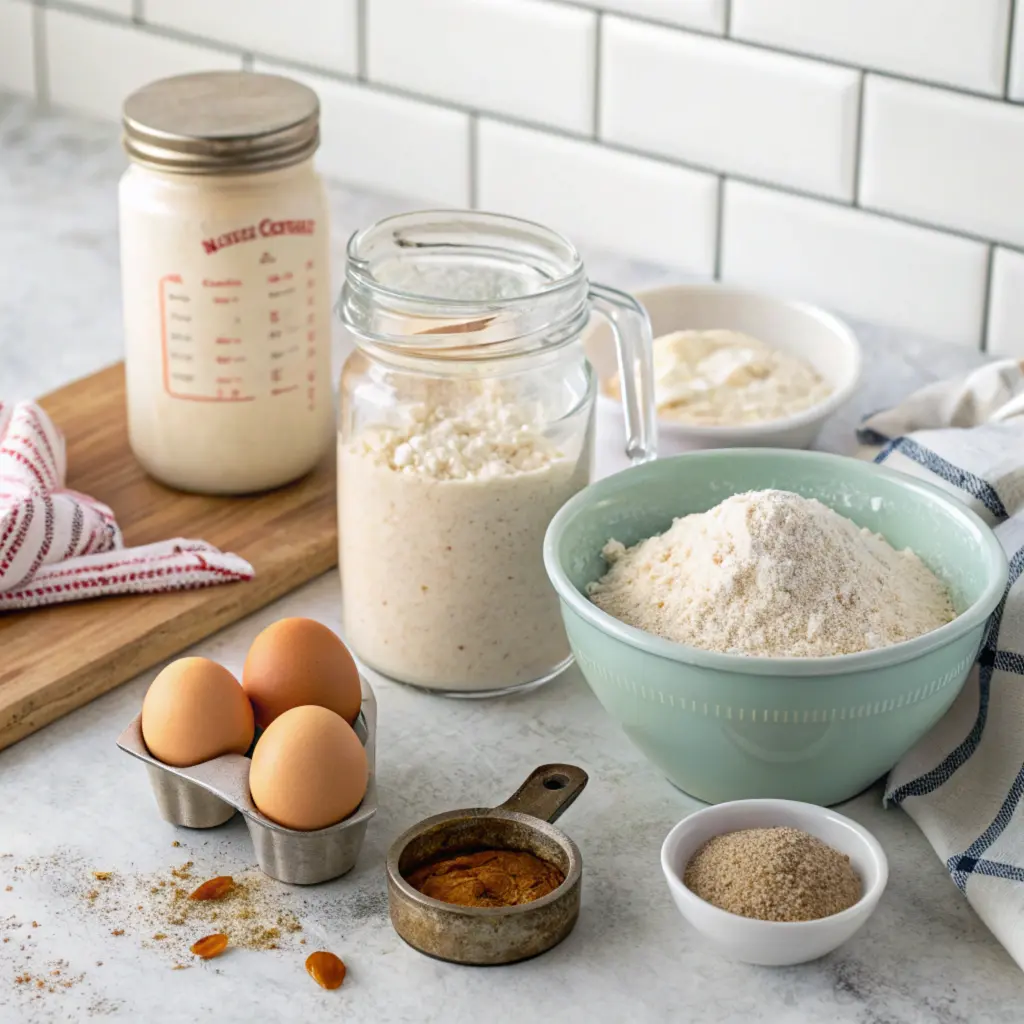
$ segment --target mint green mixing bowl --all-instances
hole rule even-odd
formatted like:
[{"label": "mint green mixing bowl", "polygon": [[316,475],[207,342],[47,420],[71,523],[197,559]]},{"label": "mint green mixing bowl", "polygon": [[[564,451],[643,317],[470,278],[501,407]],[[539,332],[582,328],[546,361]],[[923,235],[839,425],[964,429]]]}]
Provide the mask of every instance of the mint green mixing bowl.
[{"label": "mint green mixing bowl", "polygon": [[[568,637],[580,669],[604,707],[655,766],[677,787],[706,802],[774,796],[828,805],[852,797],[888,771],[942,716],[960,691],[979,650],[987,620],[1001,598],[1007,581],[1007,561],[993,533],[972,511],[932,486],[874,464],[822,453],[761,449],[726,449],[690,453],[637,466],[588,487],[565,504],[550,523],[544,543],[545,567],[559,596]],[[950,588],[959,617],[936,631],[888,648],[826,658],[767,658],[711,652],[676,643],[630,627],[597,608],[585,597],[585,586],[607,571],[600,549],[612,537],[628,546],[667,529],[675,517],[709,509],[732,494],[772,487],[818,499],[860,525],[882,534],[897,548],[911,547]]]}]

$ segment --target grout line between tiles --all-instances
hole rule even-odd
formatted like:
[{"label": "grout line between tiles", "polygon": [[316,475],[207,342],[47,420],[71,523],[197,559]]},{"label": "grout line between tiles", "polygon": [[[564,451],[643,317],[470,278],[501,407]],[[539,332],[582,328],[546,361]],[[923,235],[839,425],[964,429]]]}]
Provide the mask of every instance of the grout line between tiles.
[{"label": "grout line between tiles", "polygon": [[852,184],[852,205],[860,208],[860,183],[863,154],[864,123],[865,117],[864,107],[867,73],[862,71],[858,85],[857,102],[858,106],[855,126],[854,149],[853,156],[854,160]]},{"label": "grout line between tiles", "polygon": [[592,135],[595,140],[600,139],[601,121],[602,89],[603,38],[604,14],[598,11],[595,27],[594,79],[593,84],[594,91],[593,102],[593,118]]},{"label": "grout line between tiles", "polygon": [[368,79],[367,62],[368,38],[368,0],[357,0],[356,15],[357,79],[364,82]]},{"label": "grout line between tiles", "polygon": [[686,25],[661,19],[648,15],[640,15],[589,3],[584,0],[546,0],[550,3],[592,13],[596,11],[603,15],[675,31],[682,31],[714,39],[722,39],[724,35],[720,32],[695,26]]},{"label": "grout line between tiles", "polygon": [[248,52],[242,53],[242,70],[252,72],[254,68],[255,58],[253,54]]},{"label": "grout line between tiles", "polygon": [[33,5],[32,13],[32,34],[34,87],[36,103],[43,108],[49,107],[50,103],[49,76],[49,67],[46,35],[47,31],[45,9],[39,5]]},{"label": "grout line between tiles", "polygon": [[996,246],[994,243],[989,245],[986,262],[985,281],[981,327],[979,347],[982,352],[987,352],[988,342],[988,330],[992,301],[994,263]]},{"label": "grout line between tiles", "polygon": [[[154,25],[145,21],[137,23],[100,9],[85,7],[68,0],[47,0],[45,7],[49,9],[80,16],[96,21],[138,31],[145,34],[186,43],[225,54],[241,57],[244,51],[241,46],[210,39],[163,25]],[[276,61],[277,57],[267,58]]]},{"label": "grout line between tiles", "polygon": [[722,176],[718,179],[715,236],[715,256],[713,272],[713,280],[720,281],[722,273],[722,266],[724,251],[724,230],[726,187],[726,176]]},{"label": "grout line between tiles", "polygon": [[724,35],[728,38],[732,38],[732,0],[724,0],[725,7],[724,14]]},{"label": "grout line between tiles", "polygon": [[92,7],[74,0],[42,0],[38,4],[41,8],[56,10],[81,16],[93,20],[125,27],[130,27],[136,24],[145,30],[149,30],[152,26],[146,25],[142,21],[136,22],[136,10],[142,11],[142,0],[133,0],[132,13],[126,17],[104,9]]},{"label": "grout line between tiles", "polygon": [[468,172],[469,196],[469,209],[478,209],[479,201],[479,183],[478,179],[479,167],[479,115],[475,112],[470,114],[468,156],[469,165]]},{"label": "grout line between tiles", "polygon": [[145,23],[145,12],[144,8],[145,0],[132,0],[132,21],[136,24],[140,25]]},{"label": "grout line between tiles", "polygon": [[1011,100],[1009,95],[1014,54],[1014,42],[1015,24],[1017,13],[1017,0],[1010,0],[1010,5],[1007,29],[1007,40],[1002,95],[1004,99]]}]

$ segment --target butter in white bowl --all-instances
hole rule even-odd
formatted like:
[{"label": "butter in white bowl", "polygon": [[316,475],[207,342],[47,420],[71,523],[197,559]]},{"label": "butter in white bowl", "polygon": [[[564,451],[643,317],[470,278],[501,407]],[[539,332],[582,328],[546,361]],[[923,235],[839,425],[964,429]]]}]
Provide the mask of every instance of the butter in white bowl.
[{"label": "butter in white bowl", "polygon": [[[806,360],[774,348],[747,333],[726,329],[672,331],[654,339],[655,402],[659,417],[677,422],[713,426],[754,423],[781,419],[802,411],[824,400],[834,390]],[[609,395],[619,397],[619,382],[617,374],[606,384]]]},{"label": "butter in white bowl", "polygon": [[[636,298],[649,315],[653,332],[659,456],[697,449],[733,447],[809,448],[827,418],[845,403],[857,386],[861,367],[860,347],[852,331],[835,316],[803,303],[718,284],[676,284],[636,292]],[[623,426],[621,405],[615,398],[619,372],[612,333],[604,323],[594,325],[584,337],[585,349],[599,379],[597,446],[608,472],[625,466],[618,453]]]}]

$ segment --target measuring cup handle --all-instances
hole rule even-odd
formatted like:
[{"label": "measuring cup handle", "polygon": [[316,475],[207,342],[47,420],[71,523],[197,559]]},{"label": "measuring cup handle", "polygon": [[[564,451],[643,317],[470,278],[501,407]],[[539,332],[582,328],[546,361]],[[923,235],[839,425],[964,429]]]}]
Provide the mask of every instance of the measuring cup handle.
[{"label": "measuring cup handle", "polygon": [[496,809],[523,813],[550,822],[557,820],[582,792],[588,781],[588,776],[581,768],[567,764],[551,764],[538,767],[533,771],[516,793]]},{"label": "measuring cup handle", "polygon": [[651,324],[646,310],[631,295],[600,284],[591,283],[589,293],[593,308],[606,317],[615,336],[621,394],[626,426],[626,454],[633,464],[654,460],[657,450],[657,427],[654,396],[654,380]]}]

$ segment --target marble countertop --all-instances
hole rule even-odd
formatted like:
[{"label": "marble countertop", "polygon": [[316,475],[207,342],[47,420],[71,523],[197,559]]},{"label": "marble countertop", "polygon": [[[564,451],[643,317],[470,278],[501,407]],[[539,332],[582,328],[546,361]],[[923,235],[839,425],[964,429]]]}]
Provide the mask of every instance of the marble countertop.
[{"label": "marble countertop", "polygon": [[[196,877],[243,871],[253,861],[242,820],[208,832],[178,831],[158,818],[145,772],[116,749],[114,739],[137,711],[154,670],[0,753],[0,1017],[5,1023],[98,1019],[157,1022],[342,1019],[371,1022],[648,1021],[886,1024],[983,1024],[1010,1019],[1024,987],[1020,971],[975,916],[916,827],[899,810],[883,811],[877,787],[842,808],[876,834],[890,858],[890,885],[873,919],[851,942],[820,962],[789,969],[761,969],[730,963],[707,950],[676,913],[660,873],[658,849],[669,827],[699,805],[658,776],[610,721],[575,670],[537,692],[490,702],[452,701],[379,681],[378,810],[356,869],[342,880],[304,890],[267,882],[275,902],[300,917],[307,945],[290,938],[276,951],[239,951],[181,973],[128,901],[89,900],[95,869],[133,882],[191,859]],[[115,185],[123,164],[114,127],[61,115],[38,115],[23,102],[0,97],[0,273],[0,393],[6,398],[33,396],[118,359],[121,352]],[[580,845],[586,866],[581,918],[570,938],[543,958],[502,969],[459,968],[425,958],[404,945],[389,924],[382,861],[391,839],[418,819],[454,807],[499,803],[537,763],[576,762],[590,773],[590,786],[560,824]],[[980,354],[856,323],[869,371],[860,395],[824,429],[818,446],[851,452],[853,423],[865,412],[885,406],[925,381],[978,364]],[[274,618],[301,613],[336,627],[342,599],[334,572],[193,648],[238,672],[251,637]],[[336,251],[353,228],[409,204],[333,188]],[[677,273],[584,251],[593,277],[627,288],[679,278]],[[351,971],[340,992],[323,992],[304,974],[303,959],[314,948],[333,949]],[[15,981],[26,974],[49,979],[42,987]]]}]

